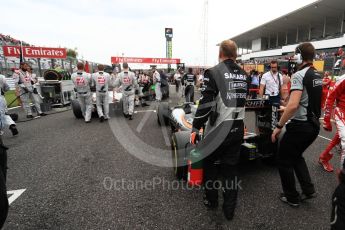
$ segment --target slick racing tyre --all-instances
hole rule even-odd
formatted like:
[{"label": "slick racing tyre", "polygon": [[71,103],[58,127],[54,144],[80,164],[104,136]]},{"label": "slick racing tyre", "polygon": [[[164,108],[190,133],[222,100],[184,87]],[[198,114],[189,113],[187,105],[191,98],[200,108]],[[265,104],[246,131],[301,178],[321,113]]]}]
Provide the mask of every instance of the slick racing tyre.
[{"label": "slick racing tyre", "polygon": [[167,126],[169,123],[169,117],[170,115],[169,106],[168,102],[161,102],[158,107],[157,112],[157,117],[158,125],[161,126]]},{"label": "slick racing tyre", "polygon": [[109,111],[113,111],[112,114],[114,114],[115,117],[123,116],[123,101],[121,97],[120,101],[114,102],[113,104],[109,104],[112,106],[109,108]]},{"label": "slick racing tyre", "polygon": [[187,175],[188,171],[187,164],[187,155],[188,149],[186,149],[189,143],[190,132],[188,131],[183,131],[179,132],[173,133],[172,138],[172,160],[174,173],[177,179],[180,180],[187,180]]},{"label": "slick racing tyre", "polygon": [[79,100],[72,100],[71,104],[74,116],[78,119],[84,118],[83,117],[83,116],[80,105],[78,101]]}]

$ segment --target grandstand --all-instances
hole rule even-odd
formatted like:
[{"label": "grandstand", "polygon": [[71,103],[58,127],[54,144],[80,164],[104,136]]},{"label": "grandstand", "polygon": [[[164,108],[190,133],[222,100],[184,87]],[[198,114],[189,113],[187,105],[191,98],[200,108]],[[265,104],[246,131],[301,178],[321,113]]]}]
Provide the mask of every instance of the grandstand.
[{"label": "grandstand", "polygon": [[271,58],[286,58],[292,54],[299,43],[308,41],[312,43],[317,50],[317,55],[316,59],[324,61],[325,70],[334,64],[334,55],[340,47],[345,46],[345,7],[344,0],[318,0],[311,4],[262,25],[231,38],[238,44],[240,57],[243,62],[260,63],[266,62]]}]

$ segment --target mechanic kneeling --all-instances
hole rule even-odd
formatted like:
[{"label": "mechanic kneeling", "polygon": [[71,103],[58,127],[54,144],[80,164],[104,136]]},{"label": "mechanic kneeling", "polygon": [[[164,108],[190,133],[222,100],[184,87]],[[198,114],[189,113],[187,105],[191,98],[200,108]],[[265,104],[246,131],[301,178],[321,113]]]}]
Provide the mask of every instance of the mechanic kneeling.
[{"label": "mechanic kneeling", "polygon": [[[245,113],[244,109],[247,93],[246,73],[235,63],[237,55],[237,47],[236,43],[230,40],[226,40],[221,43],[219,51],[219,64],[205,72],[204,79],[204,84],[201,91],[202,95],[193,123],[193,127],[191,135],[191,143],[196,144],[198,137],[199,131],[208,119],[204,134],[205,138],[198,144],[197,149],[203,154],[204,184],[205,193],[204,200],[204,205],[209,208],[215,208],[218,206],[217,173],[219,168],[222,175],[222,187],[224,200],[223,207],[224,216],[229,220],[233,218],[237,200],[238,188],[237,167],[240,155],[240,148],[243,140],[244,130],[244,125],[243,121]],[[220,165],[214,163],[220,159]]]}]

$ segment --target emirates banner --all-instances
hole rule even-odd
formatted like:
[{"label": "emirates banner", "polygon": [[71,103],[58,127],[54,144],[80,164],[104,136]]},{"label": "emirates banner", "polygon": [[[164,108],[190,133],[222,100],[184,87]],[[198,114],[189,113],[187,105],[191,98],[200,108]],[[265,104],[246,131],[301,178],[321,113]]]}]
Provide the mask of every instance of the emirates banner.
[{"label": "emirates banner", "polygon": [[125,62],[129,63],[146,64],[178,64],[180,63],[180,59],[166,58],[147,58],[129,57],[111,57],[111,60],[112,64],[122,63]]},{"label": "emirates banner", "polygon": [[[60,59],[66,59],[67,55],[67,52],[65,48],[57,48],[37,47],[23,46],[22,49],[24,58],[39,58]],[[4,56],[9,57],[19,57],[20,55],[20,46],[3,46],[3,50]]]}]

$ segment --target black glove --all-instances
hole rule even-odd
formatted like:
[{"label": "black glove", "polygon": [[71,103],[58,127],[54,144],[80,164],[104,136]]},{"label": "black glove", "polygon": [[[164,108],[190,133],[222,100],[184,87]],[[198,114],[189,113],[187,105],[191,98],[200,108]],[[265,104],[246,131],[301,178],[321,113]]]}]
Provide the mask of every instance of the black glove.
[{"label": "black glove", "polygon": [[74,87],[74,92],[77,93],[77,89],[75,88]]},{"label": "black glove", "polygon": [[1,91],[1,95],[5,95],[5,93],[2,89]]},{"label": "black glove", "polygon": [[30,92],[29,91],[25,86],[23,89],[25,92],[26,93]]},{"label": "black glove", "polygon": [[100,90],[100,91],[104,91],[105,86],[102,86]]},{"label": "black glove", "polygon": [[38,94],[38,92],[36,88],[34,88],[33,91],[34,94]]}]

